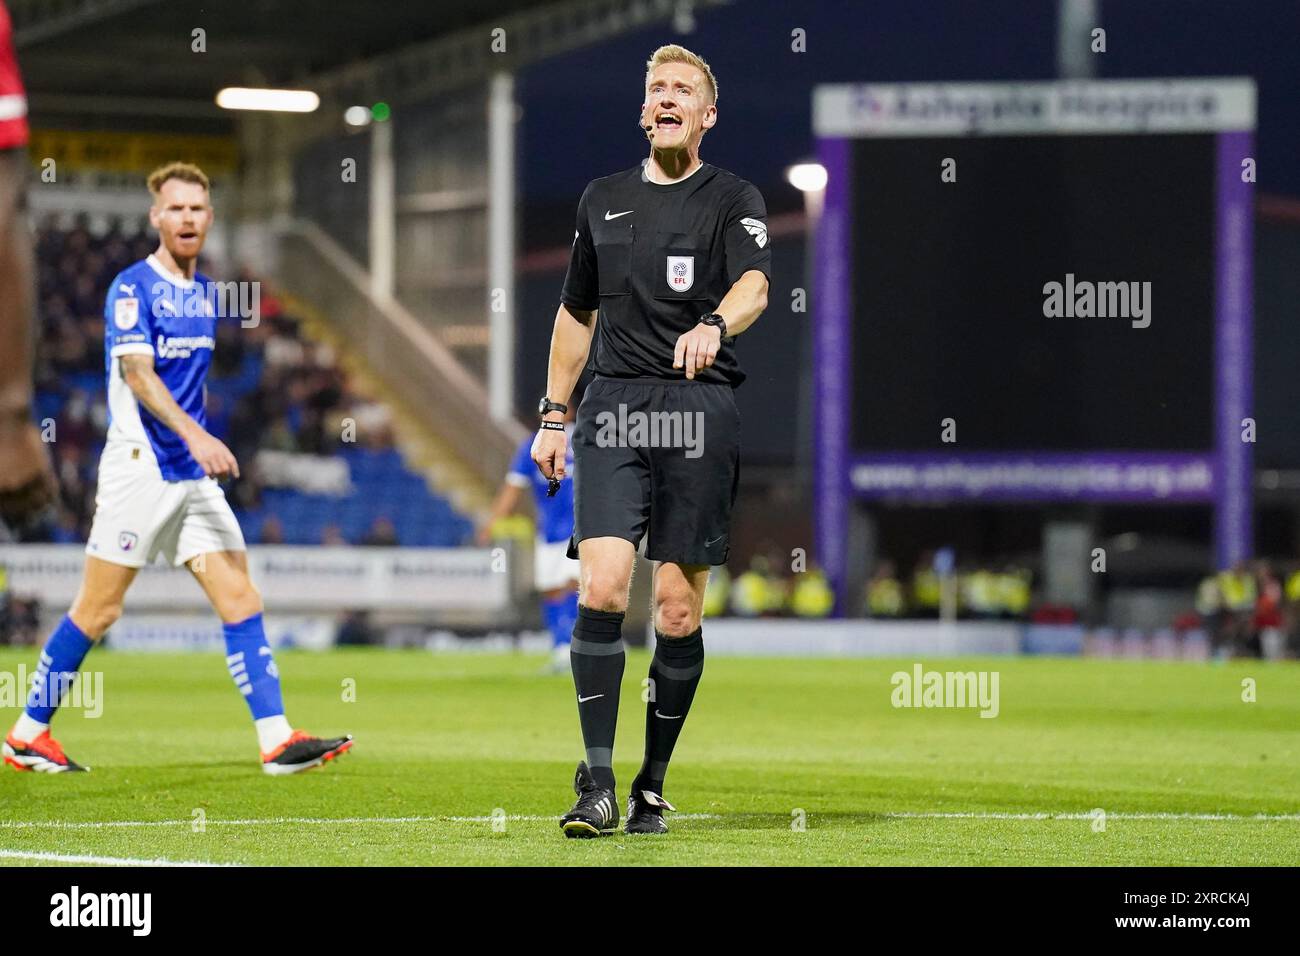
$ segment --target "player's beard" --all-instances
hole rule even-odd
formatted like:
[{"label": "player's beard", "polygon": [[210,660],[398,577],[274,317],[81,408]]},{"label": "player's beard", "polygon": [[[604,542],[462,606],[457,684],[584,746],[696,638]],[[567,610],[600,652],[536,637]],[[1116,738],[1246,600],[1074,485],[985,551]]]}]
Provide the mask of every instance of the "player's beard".
[{"label": "player's beard", "polygon": [[179,237],[182,230],[165,237],[164,245],[172,259],[183,268],[189,263],[198,259],[206,240],[206,232],[194,229],[195,239],[187,243]]}]

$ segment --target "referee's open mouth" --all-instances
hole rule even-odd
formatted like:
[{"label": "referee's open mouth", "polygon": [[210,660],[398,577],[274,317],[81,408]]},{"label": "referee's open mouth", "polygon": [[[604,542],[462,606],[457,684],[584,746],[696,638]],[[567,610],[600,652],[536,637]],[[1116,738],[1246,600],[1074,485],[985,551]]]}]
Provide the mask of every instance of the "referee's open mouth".
[{"label": "referee's open mouth", "polygon": [[674,114],[662,113],[656,115],[655,122],[656,130],[680,129],[683,124],[682,119]]}]

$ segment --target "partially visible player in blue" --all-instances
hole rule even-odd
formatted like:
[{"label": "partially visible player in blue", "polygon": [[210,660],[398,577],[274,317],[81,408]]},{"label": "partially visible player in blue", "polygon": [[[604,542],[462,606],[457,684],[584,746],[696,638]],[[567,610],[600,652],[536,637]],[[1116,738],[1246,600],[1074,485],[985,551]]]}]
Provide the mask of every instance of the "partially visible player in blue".
[{"label": "partially visible player in blue", "polygon": [[147,177],[153,203],[148,215],[161,240],[155,253],[127,268],[112,281],[105,307],[109,431],[99,465],[96,504],[81,587],[69,611],[42,650],[25,709],[2,745],[4,761],[18,770],[56,773],[87,770],[70,759],[50,733],[50,722],[88,652],[121,615],[125,594],[140,568],[161,554],[175,566],[186,565],[206,594],[223,623],[229,673],[251,709],[266,774],[289,774],[325,763],[352,747],[351,736],[324,740],[293,729],[285,716],[278,672],[264,632],[261,597],[250,579],[243,535],[216,478],[240,473],[230,449],[206,431],[205,382],[214,347],[219,300],[216,286],[195,267],[213,217],[207,176],[196,166],[172,162]]},{"label": "partially visible player in blue", "polygon": [[[534,586],[541,596],[544,621],[553,638],[552,659],[545,671],[552,674],[568,674],[570,669],[569,647],[578,613],[578,587],[579,561],[567,557],[568,542],[573,531],[574,515],[572,445],[564,479],[553,497],[548,495],[549,482],[539,471],[530,455],[535,436],[531,433],[519,448],[493,504],[490,517],[477,534],[479,545],[485,545],[490,541],[493,525],[516,509],[525,490],[532,489],[538,519],[534,558]],[[565,415],[566,431],[573,430],[574,410]],[[577,409],[575,400],[570,409]]]}]

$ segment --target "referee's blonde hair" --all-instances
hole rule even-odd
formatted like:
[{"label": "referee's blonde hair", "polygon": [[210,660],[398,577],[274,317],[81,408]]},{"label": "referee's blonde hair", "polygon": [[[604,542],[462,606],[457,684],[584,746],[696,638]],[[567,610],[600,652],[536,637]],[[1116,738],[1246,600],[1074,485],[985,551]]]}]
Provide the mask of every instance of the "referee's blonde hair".
[{"label": "referee's blonde hair", "polygon": [[648,84],[650,74],[658,67],[666,63],[685,63],[701,71],[708,83],[712,98],[711,102],[716,105],[718,98],[718,89],[716,79],[707,62],[697,54],[677,44],[668,44],[660,47],[652,53],[646,65],[646,80]]}]

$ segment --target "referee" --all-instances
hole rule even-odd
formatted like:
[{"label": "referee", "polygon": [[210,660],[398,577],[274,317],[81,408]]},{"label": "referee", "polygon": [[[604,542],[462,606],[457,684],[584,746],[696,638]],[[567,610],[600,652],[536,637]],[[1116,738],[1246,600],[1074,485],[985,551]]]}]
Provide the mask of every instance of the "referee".
[{"label": "referee", "polygon": [[595,342],[592,383],[585,392],[573,434],[575,518],[569,553],[580,560],[580,605],[570,653],[587,760],[578,764],[574,787],[579,799],[560,824],[568,837],[591,837],[615,831],[619,823],[612,754],[625,657],[621,637],[637,544],[647,536],[646,556],[654,562],[653,598],[656,647],[649,673],[645,754],[628,799],[627,833],[666,833],[664,777],[703,670],[702,604],[710,567],[728,560],[730,515],[738,484],[739,416],[732,392],[743,380],[732,339],[750,327],[766,307],[770,261],[764,200],[752,184],[699,159],[701,139],[717,123],[717,84],[707,62],[679,45],[656,49],[649,60],[639,124],[650,142],[649,158],[633,168],[589,183],[578,204],[577,227],[550,348],[547,391],[539,406],[543,421],[531,455],[545,477],[564,477],[566,404]]}]

